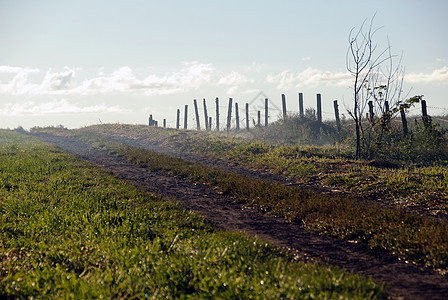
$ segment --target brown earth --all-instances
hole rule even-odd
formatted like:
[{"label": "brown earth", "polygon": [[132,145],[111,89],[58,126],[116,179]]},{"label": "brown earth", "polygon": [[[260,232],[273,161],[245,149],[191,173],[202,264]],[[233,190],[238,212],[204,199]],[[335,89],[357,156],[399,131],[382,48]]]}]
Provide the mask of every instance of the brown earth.
[{"label": "brown earth", "polygon": [[[64,137],[41,133],[35,134],[42,139],[55,144],[62,149],[98,166],[111,171],[117,178],[125,180],[150,192],[160,194],[169,199],[179,200],[188,209],[194,210],[203,215],[219,228],[241,231],[258,237],[294,251],[298,260],[315,260],[322,263],[341,267],[351,272],[361,274],[390,285],[389,293],[390,297],[400,299],[446,299],[448,294],[448,278],[439,274],[433,270],[425,267],[406,263],[384,250],[371,249],[364,243],[352,243],[307,232],[300,224],[287,222],[283,219],[264,214],[236,203],[231,197],[217,193],[212,187],[205,185],[198,185],[185,181],[162,172],[149,171],[129,163],[118,157],[109,155],[105,152],[91,149],[85,144],[74,138]],[[210,161],[205,158],[199,158],[191,154],[177,153],[165,148],[142,144],[135,140],[124,140],[124,142],[167,154],[205,164],[210,165],[258,179],[271,179],[269,174],[262,174],[235,166],[227,165],[221,161]]]}]

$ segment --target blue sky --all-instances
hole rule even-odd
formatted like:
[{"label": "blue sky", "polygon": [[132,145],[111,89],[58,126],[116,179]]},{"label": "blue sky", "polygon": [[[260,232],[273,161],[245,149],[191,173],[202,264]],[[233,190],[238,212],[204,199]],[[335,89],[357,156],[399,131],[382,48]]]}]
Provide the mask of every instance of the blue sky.
[{"label": "blue sky", "polygon": [[[257,109],[254,99],[261,90],[279,107],[282,93],[287,95],[288,111],[297,112],[297,92],[304,92],[305,107],[315,107],[316,92],[322,94],[324,118],[332,118],[332,100],[339,99],[342,112],[351,105],[351,80],[346,68],[346,57],[349,30],[360,25],[375,14],[374,27],[382,27],[374,38],[380,48],[386,46],[388,37],[394,53],[403,55],[402,63],[406,70],[404,90],[412,95],[425,95],[431,114],[448,114],[448,108],[448,20],[445,15],[448,10],[448,2],[443,0],[371,1],[222,1],[64,0],[0,0],[0,127],[5,128],[62,125],[72,128],[99,123],[146,123],[150,113],[159,120],[166,118],[169,126],[174,126],[176,110],[187,104],[192,107],[194,97],[201,103],[206,98],[209,109],[214,109],[216,96],[220,98],[223,113],[230,96],[243,107],[246,102],[255,103],[251,110],[253,118]],[[279,112],[270,111],[270,120],[275,120]],[[193,126],[193,113],[189,123]],[[410,112],[419,113],[417,108]]]}]

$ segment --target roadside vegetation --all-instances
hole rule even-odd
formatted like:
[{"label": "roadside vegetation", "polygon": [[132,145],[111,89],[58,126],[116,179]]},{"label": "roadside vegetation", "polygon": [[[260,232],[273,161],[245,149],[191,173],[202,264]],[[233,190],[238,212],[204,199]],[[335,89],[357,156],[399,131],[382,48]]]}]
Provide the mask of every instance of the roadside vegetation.
[{"label": "roadside vegetation", "polygon": [[[72,298],[76,299],[99,298],[273,298],[346,298],[351,299],[382,298],[384,288],[368,279],[346,273],[338,269],[295,261],[291,255],[259,240],[238,234],[216,230],[201,217],[190,211],[179,209],[178,203],[164,200],[114,178],[110,173],[83,162],[46,143],[18,133],[0,130],[0,238],[0,296],[24,298]],[[172,159],[104,140],[96,145],[152,168],[162,168]],[[187,172],[185,162],[174,160],[171,172],[184,172],[184,176],[196,176],[196,180],[205,175],[207,170]],[[85,135],[83,139],[94,139],[99,136]],[[156,166],[157,159],[162,159],[162,166]],[[212,169],[218,181],[221,175]]]},{"label": "roadside vegetation", "polygon": [[[223,193],[232,194],[237,200],[266,212],[283,217],[293,222],[301,222],[303,226],[311,231],[325,234],[356,242],[366,242],[373,248],[377,247],[385,249],[406,260],[434,267],[444,274],[448,268],[448,226],[447,221],[425,217],[400,209],[382,208],[367,201],[362,201],[349,197],[335,197],[311,192],[303,189],[284,186],[277,183],[248,179],[247,177],[188,162],[169,156],[130,146],[107,138],[96,132],[97,127],[70,133],[78,135],[84,141],[99,149],[107,151],[112,154],[121,156],[138,165],[153,170],[161,170],[189,180],[193,182],[209,184],[217,188]],[[259,145],[257,152],[264,152],[263,147]]]}]

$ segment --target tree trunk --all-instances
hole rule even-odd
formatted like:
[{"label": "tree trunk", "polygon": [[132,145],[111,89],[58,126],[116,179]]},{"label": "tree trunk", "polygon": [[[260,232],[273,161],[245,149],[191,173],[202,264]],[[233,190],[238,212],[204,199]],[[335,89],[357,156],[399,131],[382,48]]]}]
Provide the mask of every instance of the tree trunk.
[{"label": "tree trunk", "polygon": [[360,158],[361,156],[361,138],[360,129],[359,120],[355,120],[356,138],[356,158]]}]

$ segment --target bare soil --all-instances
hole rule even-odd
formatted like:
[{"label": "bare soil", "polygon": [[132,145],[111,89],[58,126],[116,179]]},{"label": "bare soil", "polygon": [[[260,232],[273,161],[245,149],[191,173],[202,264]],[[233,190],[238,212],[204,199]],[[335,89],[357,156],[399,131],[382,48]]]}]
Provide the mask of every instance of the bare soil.
[{"label": "bare soil", "polygon": [[[205,185],[196,185],[162,172],[151,172],[127,162],[123,159],[109,154],[103,151],[93,150],[87,145],[74,138],[57,136],[43,133],[36,133],[37,136],[60,147],[60,148],[102,168],[112,171],[117,178],[125,180],[150,192],[159,194],[169,199],[175,199],[181,202],[185,208],[196,211],[204,216],[219,228],[244,232],[294,251],[298,260],[314,260],[322,263],[341,267],[351,272],[361,274],[390,285],[389,296],[395,299],[446,299],[448,294],[448,278],[431,269],[422,266],[410,264],[400,260],[395,256],[383,250],[369,248],[365,243],[352,243],[308,232],[299,224],[287,222],[283,219],[264,214],[237,203],[230,196],[217,193],[212,187]],[[185,159],[204,164],[222,168],[230,172],[236,172],[252,178],[272,180],[271,175],[243,169],[237,166],[226,165],[223,161],[210,161],[205,158],[185,153],[177,153],[172,150],[152,145],[143,145],[135,140],[122,140],[124,142]]]}]

